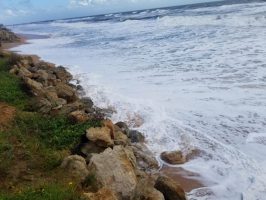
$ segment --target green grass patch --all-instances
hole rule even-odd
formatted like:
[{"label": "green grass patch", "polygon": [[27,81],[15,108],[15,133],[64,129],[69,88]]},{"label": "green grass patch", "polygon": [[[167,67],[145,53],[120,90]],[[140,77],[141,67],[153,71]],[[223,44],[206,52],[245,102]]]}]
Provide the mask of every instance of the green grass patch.
[{"label": "green grass patch", "polygon": [[[59,166],[69,150],[75,146],[80,140],[80,136],[85,133],[86,130],[91,127],[96,127],[101,125],[100,121],[91,121],[79,124],[71,124],[67,118],[61,117],[56,117],[44,116],[38,113],[18,111],[17,116],[14,123],[13,128],[0,134],[0,172],[3,174],[8,172],[8,167],[12,165],[12,163],[16,162],[16,155],[14,159],[14,146],[16,146],[15,152],[20,151],[20,158],[28,162],[31,169],[35,169],[45,171],[53,170]],[[13,140],[12,143],[9,141]]]},{"label": "green grass patch", "polygon": [[80,136],[85,133],[86,130],[91,127],[97,127],[101,126],[100,121],[96,120],[89,121],[84,123],[77,124],[73,124],[65,117],[56,117],[44,116],[37,113],[28,112],[24,112],[19,114],[16,120],[16,124],[22,134],[22,135],[29,134],[29,133],[33,136],[38,137],[41,143],[45,145],[48,148],[59,150],[72,148],[79,140]]},{"label": "green grass patch", "polygon": [[24,109],[27,104],[29,97],[23,89],[23,85],[21,80],[13,75],[9,73],[9,67],[8,60],[5,58],[0,58],[0,101],[8,103],[19,108]]},{"label": "green grass patch", "polygon": [[15,194],[0,194],[0,200],[81,200],[81,199],[80,195],[76,192],[76,188],[74,187],[59,185],[55,184],[52,184],[34,189],[28,189],[24,191],[21,191]]},{"label": "green grass patch", "polygon": [[4,133],[0,132],[0,176],[6,176],[8,172],[8,169],[12,161],[13,157],[13,145],[9,142],[7,137],[6,137]]}]

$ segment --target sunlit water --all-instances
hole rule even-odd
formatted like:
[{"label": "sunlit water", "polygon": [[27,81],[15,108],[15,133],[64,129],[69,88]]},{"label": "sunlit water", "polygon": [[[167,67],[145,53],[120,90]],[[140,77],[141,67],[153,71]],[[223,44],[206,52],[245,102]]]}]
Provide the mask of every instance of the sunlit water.
[{"label": "sunlit water", "polygon": [[190,149],[198,149],[202,151],[201,156],[182,165],[187,169],[201,174],[209,188],[202,190],[195,190],[188,194],[190,199],[199,199],[266,200],[266,3],[258,3],[212,6],[161,9],[83,18],[17,26],[12,28],[15,32],[50,35],[50,38],[34,40],[29,44],[16,48],[24,53],[37,54],[45,60],[68,66],[71,72],[79,79],[86,90],[87,95],[93,98],[95,104],[101,107],[113,107],[117,112],[111,117],[116,121],[124,120],[130,122],[133,127],[143,118],[144,122],[138,129],[146,134],[150,149],[157,155],[164,150],[170,150],[181,149],[186,152]]}]

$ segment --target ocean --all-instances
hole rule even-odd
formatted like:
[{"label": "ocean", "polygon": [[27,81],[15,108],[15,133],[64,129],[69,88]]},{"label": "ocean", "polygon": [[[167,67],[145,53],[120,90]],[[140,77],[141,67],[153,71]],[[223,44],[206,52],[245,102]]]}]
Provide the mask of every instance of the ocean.
[{"label": "ocean", "polygon": [[185,152],[195,149],[199,151],[201,155],[180,166],[184,169],[201,174],[200,179],[207,187],[191,191],[188,195],[188,199],[213,200],[266,200],[266,1],[227,1],[221,2],[137,11],[42,22],[11,26],[12,30],[18,33],[44,35],[49,37],[30,39],[28,44],[13,48],[25,54],[37,54],[43,59],[57,64],[66,66],[85,89],[86,95],[91,97],[97,106],[114,110],[110,117],[115,121],[126,121],[134,128],[144,133],[147,139],[147,145],[158,158],[162,151],[179,149]]}]

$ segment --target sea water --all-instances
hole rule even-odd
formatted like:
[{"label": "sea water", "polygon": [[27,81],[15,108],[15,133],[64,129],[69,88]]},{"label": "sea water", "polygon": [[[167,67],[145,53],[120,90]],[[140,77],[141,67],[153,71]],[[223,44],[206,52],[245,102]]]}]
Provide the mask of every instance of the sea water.
[{"label": "sea water", "polygon": [[188,195],[189,199],[266,200],[266,1],[230,4],[216,3],[147,10],[70,19],[27,24],[11,27],[15,32],[48,35],[48,38],[30,40],[28,44],[15,48],[23,53],[36,54],[45,60],[66,66],[80,81],[85,90],[87,96],[91,97],[96,105],[105,108],[111,108],[115,111],[111,116],[114,121],[127,121],[129,124],[145,134],[149,148],[158,156],[162,151],[179,149],[185,152],[195,149],[201,152],[199,156],[180,166],[186,169],[200,174],[207,188],[193,190]]}]

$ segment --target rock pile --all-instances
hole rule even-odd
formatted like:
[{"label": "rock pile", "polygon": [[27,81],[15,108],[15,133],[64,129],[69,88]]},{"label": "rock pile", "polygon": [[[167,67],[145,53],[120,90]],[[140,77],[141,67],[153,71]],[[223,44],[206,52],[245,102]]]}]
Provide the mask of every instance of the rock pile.
[{"label": "rock pile", "polygon": [[75,123],[82,123],[92,119],[96,119],[101,120],[102,127],[89,128],[80,139],[80,143],[72,150],[72,155],[65,158],[61,166],[66,171],[66,175],[71,176],[71,179],[81,185],[85,192],[84,197],[91,200],[98,200],[102,199],[119,200],[186,200],[185,191],[177,184],[169,178],[165,177],[161,177],[158,173],[158,165],[157,161],[145,146],[143,134],[135,130],[130,130],[126,124],[122,122],[114,124],[111,120],[105,119],[105,116],[101,110],[94,106],[90,98],[80,98],[78,87],[70,83],[73,78],[71,74],[63,67],[36,60],[29,56],[19,56],[14,62],[10,72],[11,73],[20,77],[34,98],[32,105],[35,110],[47,115],[63,115],[68,116],[71,121]]},{"label": "rock pile", "polygon": [[93,107],[93,104],[88,104],[88,97],[84,100],[79,98],[78,95],[77,87],[69,82],[73,77],[65,68],[61,66],[57,67],[53,64],[41,61],[34,59],[30,56],[19,56],[14,62],[12,67],[10,73],[14,74],[20,77],[23,81],[28,90],[34,97],[32,104],[32,108],[44,114],[55,115],[68,115],[75,122],[84,122],[88,120],[92,117],[103,117],[99,111],[99,109]]}]

